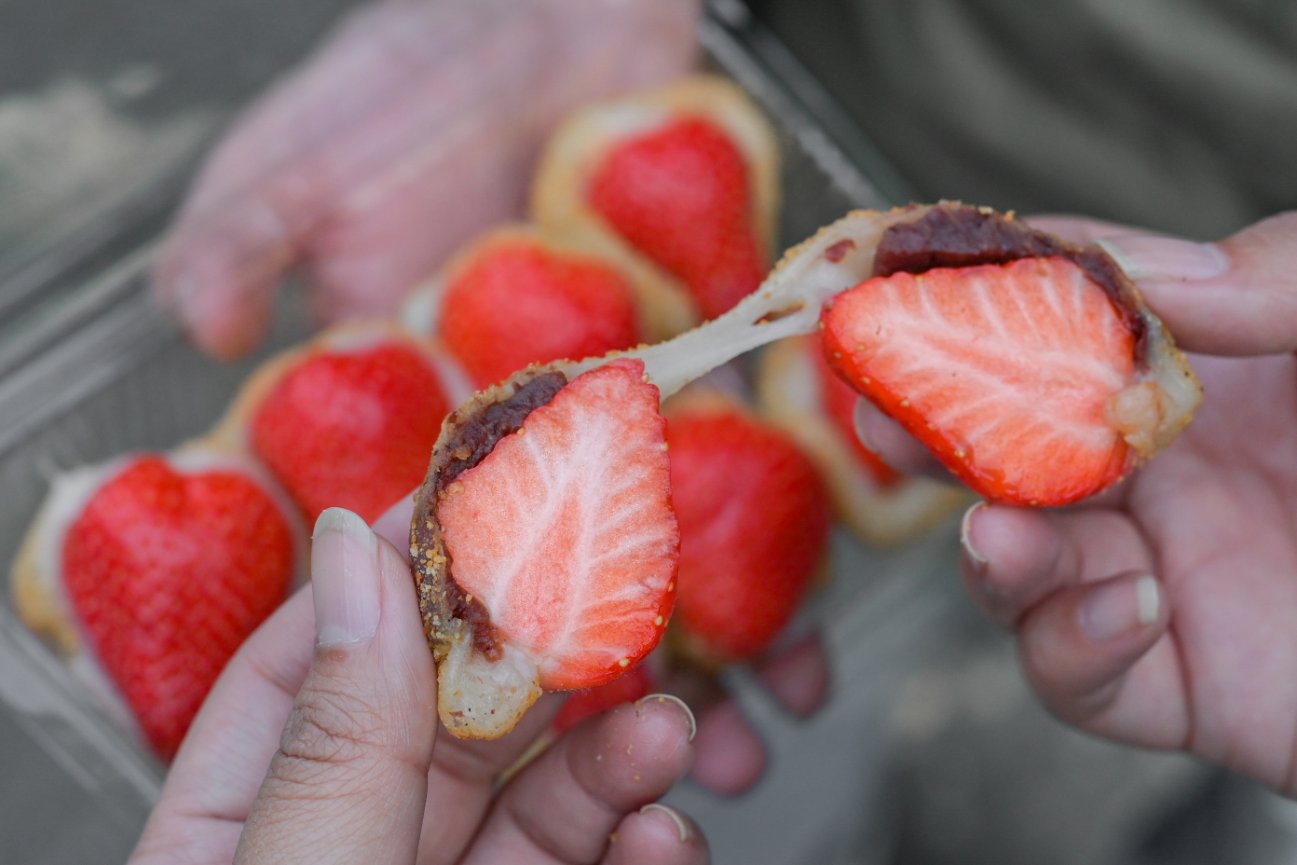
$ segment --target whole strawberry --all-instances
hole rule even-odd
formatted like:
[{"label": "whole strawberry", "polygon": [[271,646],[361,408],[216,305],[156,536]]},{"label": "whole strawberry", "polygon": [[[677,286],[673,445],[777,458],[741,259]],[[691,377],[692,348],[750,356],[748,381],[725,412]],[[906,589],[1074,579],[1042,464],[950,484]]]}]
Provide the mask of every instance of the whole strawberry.
[{"label": "whole strawberry", "polygon": [[98,470],[84,470],[56,488],[28,544],[16,576],[19,611],[32,627],[52,634],[67,649],[89,656],[128,706],[151,749],[165,761],[173,755],[214,680],[240,644],[284,599],[298,564],[301,531],[293,515],[256,470],[232,458],[191,451],[172,457],[148,454],[125,458]]},{"label": "whole strawberry", "polygon": [[749,659],[765,650],[798,610],[826,553],[831,521],[828,493],[814,465],[785,433],[761,422],[731,402],[688,402],[667,415],[673,503],[680,524],[681,542],[679,589],[674,624],[688,653],[712,665]]}]

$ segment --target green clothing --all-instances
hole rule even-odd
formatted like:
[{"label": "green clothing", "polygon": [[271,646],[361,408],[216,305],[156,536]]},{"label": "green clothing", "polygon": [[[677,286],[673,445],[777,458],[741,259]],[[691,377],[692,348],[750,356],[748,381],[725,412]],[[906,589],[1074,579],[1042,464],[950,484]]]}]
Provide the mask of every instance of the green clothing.
[{"label": "green clothing", "polygon": [[1265,215],[1297,206],[1297,2],[1266,0],[967,0],[750,0],[754,8],[821,79],[925,199],[954,198],[1028,213],[1051,211],[1091,215],[1203,238],[1219,237]]}]

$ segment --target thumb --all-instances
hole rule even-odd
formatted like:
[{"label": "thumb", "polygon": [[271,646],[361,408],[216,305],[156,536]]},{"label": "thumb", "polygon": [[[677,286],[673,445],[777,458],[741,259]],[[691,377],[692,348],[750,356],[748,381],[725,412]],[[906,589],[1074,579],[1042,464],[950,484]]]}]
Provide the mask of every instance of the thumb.
[{"label": "thumb", "polygon": [[1218,243],[1202,243],[1145,234],[1116,234],[1100,238],[1099,242],[1137,282],[1146,299],[1186,350],[1209,354],[1243,356],[1297,351],[1297,272],[1289,264],[1297,255],[1297,211],[1265,219]]},{"label": "thumb", "polygon": [[277,751],[248,817],[235,860],[239,863],[414,862],[423,814],[436,725],[435,674],[416,607],[413,580],[400,554],[351,512],[335,508],[324,511],[316,523],[311,559],[317,642],[311,668],[297,696]]}]

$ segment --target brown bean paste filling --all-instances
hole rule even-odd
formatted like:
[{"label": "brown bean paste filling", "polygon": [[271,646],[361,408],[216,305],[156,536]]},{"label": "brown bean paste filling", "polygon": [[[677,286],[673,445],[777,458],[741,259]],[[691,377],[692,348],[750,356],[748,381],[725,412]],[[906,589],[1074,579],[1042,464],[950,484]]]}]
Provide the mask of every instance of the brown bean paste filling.
[{"label": "brown bean paste filling", "polygon": [[893,225],[883,232],[875,252],[874,276],[888,276],[898,272],[917,274],[932,269],[1006,263],[1025,258],[1058,256],[1070,260],[1084,271],[1092,281],[1104,290],[1135,339],[1135,363],[1142,367],[1146,362],[1147,326],[1135,297],[1133,287],[1114,261],[1100,247],[1071,244],[998,213],[964,205],[937,205],[917,219]]},{"label": "brown bean paste filling", "polygon": [[[444,446],[451,456],[435,477],[429,500],[434,509],[442,494],[461,474],[482,462],[501,439],[518,431],[532,411],[549,403],[568,382],[564,372],[554,371],[540,375],[520,386],[507,399],[488,405],[455,424],[450,438]],[[499,660],[502,654],[489,613],[481,602],[466,593],[453,577],[453,565],[448,551],[443,551],[446,558],[444,588],[446,609],[452,617],[466,622],[470,629],[475,649],[491,660]],[[433,549],[437,546],[434,532],[427,519],[416,519],[415,542],[420,549]]]}]

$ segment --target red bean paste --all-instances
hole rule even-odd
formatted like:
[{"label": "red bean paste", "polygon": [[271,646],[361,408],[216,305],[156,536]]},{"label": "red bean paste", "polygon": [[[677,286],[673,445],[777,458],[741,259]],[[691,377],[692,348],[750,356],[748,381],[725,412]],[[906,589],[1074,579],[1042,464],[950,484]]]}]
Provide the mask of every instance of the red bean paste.
[{"label": "red bean paste", "polygon": [[[431,491],[426,500],[429,510],[434,509],[442,493],[459,475],[481,463],[492,451],[500,440],[520,429],[532,411],[549,403],[568,381],[562,372],[555,371],[540,375],[520,386],[506,399],[490,404],[455,422],[451,427],[451,437],[441,446],[450,456],[432,480]],[[440,532],[430,514],[416,514],[414,525],[414,544],[419,551],[438,550],[445,558],[442,599],[426,597],[434,593],[427,578],[420,581],[421,608],[430,634],[438,630],[437,611],[444,610],[449,616],[466,622],[472,635],[473,647],[490,660],[500,660],[502,653],[489,613],[479,600],[468,595],[453,578],[453,563],[440,540]]]},{"label": "red bean paste", "polygon": [[1058,256],[1070,260],[1084,271],[1092,281],[1104,290],[1135,339],[1135,361],[1141,365],[1144,360],[1147,327],[1134,296],[1134,289],[1116,263],[1099,247],[1072,244],[995,212],[964,205],[946,205],[934,206],[920,218],[896,224],[883,231],[875,253],[874,276],[886,276],[899,272],[917,274],[936,268],[951,268],[990,264],[1001,264],[1025,258]]}]

